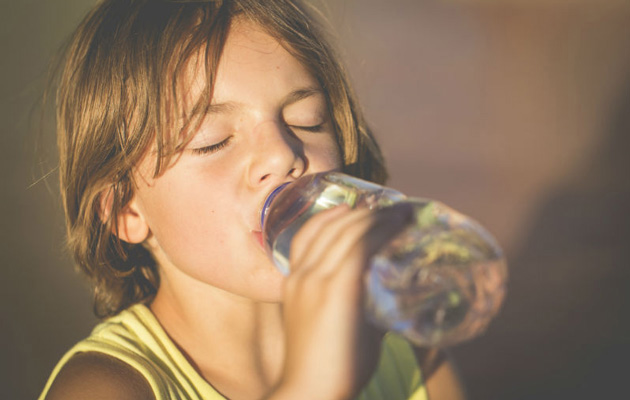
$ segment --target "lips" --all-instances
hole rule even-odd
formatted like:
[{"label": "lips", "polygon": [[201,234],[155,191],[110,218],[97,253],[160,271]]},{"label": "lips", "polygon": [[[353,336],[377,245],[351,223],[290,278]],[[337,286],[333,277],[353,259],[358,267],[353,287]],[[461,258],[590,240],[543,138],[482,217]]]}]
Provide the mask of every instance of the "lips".
[{"label": "lips", "polygon": [[274,187],[262,200],[258,209],[257,218],[259,226],[258,230],[252,230],[251,232],[256,242],[260,245],[263,250],[265,250],[262,231],[263,215],[262,215],[266,207],[275,197],[289,182],[284,182],[279,185]]},{"label": "lips", "polygon": [[291,182],[283,182],[277,186],[273,187],[261,201],[257,209],[257,213],[256,217],[259,225],[259,228],[262,232],[263,217],[263,213],[266,207],[275,197],[283,188]]},{"label": "lips", "polygon": [[257,243],[263,248],[264,248],[263,243],[263,237],[262,232],[258,231],[252,231],[252,234]]}]

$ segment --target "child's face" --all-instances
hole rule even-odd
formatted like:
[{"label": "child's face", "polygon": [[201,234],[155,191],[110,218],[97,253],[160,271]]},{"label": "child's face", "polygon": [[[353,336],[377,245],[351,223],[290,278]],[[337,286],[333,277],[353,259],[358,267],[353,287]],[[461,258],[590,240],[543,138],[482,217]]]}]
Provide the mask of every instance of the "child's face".
[{"label": "child's face", "polygon": [[[282,277],[265,255],[261,243],[260,209],[266,196],[278,185],[304,174],[340,168],[340,156],[325,98],[316,79],[276,41],[253,24],[238,22],[231,28],[219,66],[210,112],[198,132],[173,166],[157,179],[151,177],[155,160],[150,156],[140,163],[136,176],[137,185],[135,203],[152,233],[147,241],[160,265],[160,273],[170,279],[186,280],[200,287],[208,284],[238,295],[265,301],[280,300]],[[190,96],[193,100],[203,85],[204,70],[199,68],[190,75]]]}]

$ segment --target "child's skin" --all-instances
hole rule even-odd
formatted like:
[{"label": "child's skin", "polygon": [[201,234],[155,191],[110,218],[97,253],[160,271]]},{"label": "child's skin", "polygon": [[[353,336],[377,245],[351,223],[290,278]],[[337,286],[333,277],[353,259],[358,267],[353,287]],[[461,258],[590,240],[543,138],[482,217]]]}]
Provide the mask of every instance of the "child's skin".
[{"label": "child's skin", "polygon": [[[261,244],[259,214],[263,200],[277,185],[309,173],[341,168],[340,156],[322,88],[309,72],[275,40],[253,24],[237,20],[232,27],[220,62],[210,113],[191,142],[165,173],[155,179],[152,175],[155,160],[150,150],[135,171],[135,196],[120,216],[118,236],[129,243],[145,243],[159,264],[160,286],[150,308],[177,345],[205,379],[223,395],[233,399],[343,399],[352,397],[368,380],[378,358],[378,348],[382,333],[364,323],[361,312],[361,275],[371,254],[407,223],[411,211],[403,207],[377,212],[339,207],[316,215],[296,234],[291,253],[292,274],[285,279],[266,256]],[[50,399],[85,398],[97,388],[110,398],[154,398],[146,382],[126,364],[98,354],[81,354],[67,364],[48,394]],[[441,362],[426,382],[433,399],[464,398],[449,362]],[[184,104],[193,104],[204,83],[203,70],[194,61],[181,83],[190,87]],[[419,354],[421,364],[427,360],[427,353]]]}]

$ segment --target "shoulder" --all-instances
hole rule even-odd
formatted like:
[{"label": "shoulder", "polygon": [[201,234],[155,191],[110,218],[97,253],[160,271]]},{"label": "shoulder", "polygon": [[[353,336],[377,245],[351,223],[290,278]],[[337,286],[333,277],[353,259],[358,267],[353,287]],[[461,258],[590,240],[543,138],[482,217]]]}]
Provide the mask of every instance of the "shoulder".
[{"label": "shoulder", "polygon": [[96,352],[76,353],[63,367],[56,377],[45,399],[50,400],[60,400],[86,398],[99,399],[114,399],[125,400],[129,399],[148,400],[156,400],[149,384],[141,374],[129,365],[108,355]]}]

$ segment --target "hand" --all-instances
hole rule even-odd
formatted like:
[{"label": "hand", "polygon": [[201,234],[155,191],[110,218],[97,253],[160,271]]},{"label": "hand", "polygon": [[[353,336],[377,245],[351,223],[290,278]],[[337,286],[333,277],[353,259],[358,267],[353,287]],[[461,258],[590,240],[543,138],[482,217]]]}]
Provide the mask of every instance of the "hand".
[{"label": "hand", "polygon": [[286,281],[284,296],[284,312],[286,335],[286,355],[283,375],[276,394],[284,393],[287,398],[345,399],[353,397],[368,381],[376,366],[383,333],[366,323],[362,313],[363,274],[372,256],[386,243],[406,226],[411,217],[411,208],[403,204],[377,211],[362,209],[352,210],[345,205],[317,214],[306,223],[293,239],[290,258],[291,272]]}]

